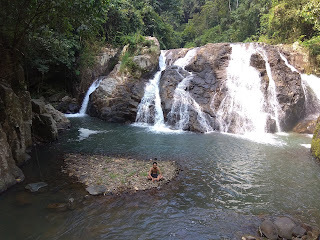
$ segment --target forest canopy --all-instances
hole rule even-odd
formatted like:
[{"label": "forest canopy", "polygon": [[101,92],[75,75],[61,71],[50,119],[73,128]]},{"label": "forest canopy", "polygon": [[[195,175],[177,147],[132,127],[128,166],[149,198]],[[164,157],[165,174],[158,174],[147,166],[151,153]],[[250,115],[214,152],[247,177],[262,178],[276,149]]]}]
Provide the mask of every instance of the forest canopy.
[{"label": "forest canopy", "polygon": [[73,77],[78,74],[81,67],[85,67],[93,63],[93,56],[102,44],[108,44],[118,47],[129,43],[135,35],[143,35],[154,36],[158,38],[162,49],[199,46],[207,43],[228,42],[247,42],[258,41],[273,44],[299,42],[311,50],[311,54],[320,60],[320,0],[314,0],[67,0],[0,0],[0,45],[2,49],[7,49],[24,61],[26,68],[44,74],[53,70],[59,70],[63,69]]}]

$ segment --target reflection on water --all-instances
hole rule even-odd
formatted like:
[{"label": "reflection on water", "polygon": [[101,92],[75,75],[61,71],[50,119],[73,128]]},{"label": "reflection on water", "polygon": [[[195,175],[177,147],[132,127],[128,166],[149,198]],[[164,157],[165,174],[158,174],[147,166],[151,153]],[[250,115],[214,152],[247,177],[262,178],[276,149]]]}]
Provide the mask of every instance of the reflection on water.
[{"label": "reflection on water", "polygon": [[[312,141],[308,136],[291,134],[271,135],[272,142],[259,143],[232,135],[215,133],[205,134],[184,133],[176,134],[157,133],[141,127],[110,124],[89,117],[81,119],[72,119],[73,128],[62,136],[57,143],[38,149],[40,167],[35,160],[24,166],[26,181],[0,196],[0,234],[3,239],[122,239],[148,239],[156,237],[167,239],[206,239],[239,238],[240,232],[255,234],[262,215],[290,215],[311,223],[319,224],[320,194],[320,165],[311,157],[310,150],[306,146]],[[183,170],[177,179],[160,190],[156,189],[131,195],[96,197],[85,197],[86,193],[80,185],[70,183],[67,177],[59,173],[63,152],[75,152],[130,156],[145,159],[157,157],[160,165],[163,160],[175,160],[180,164]],[[77,203],[75,210],[56,212],[46,208],[49,203],[65,202],[70,198],[76,199]],[[24,191],[25,184],[43,179],[50,184],[46,192],[34,194]],[[79,142],[79,137],[87,130],[100,133],[91,135]],[[81,128],[86,130],[78,132]]]}]

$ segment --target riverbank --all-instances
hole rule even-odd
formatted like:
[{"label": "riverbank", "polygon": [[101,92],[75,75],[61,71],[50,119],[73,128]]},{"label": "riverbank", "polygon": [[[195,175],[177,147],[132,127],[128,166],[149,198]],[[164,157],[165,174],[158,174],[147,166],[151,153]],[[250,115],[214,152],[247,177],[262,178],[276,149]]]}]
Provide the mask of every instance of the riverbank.
[{"label": "riverbank", "polygon": [[179,171],[177,164],[173,161],[158,161],[158,165],[162,172],[164,179],[159,182],[153,182],[147,179],[147,174],[154,160],[138,160],[130,158],[114,157],[99,155],[67,154],[64,159],[65,164],[62,170],[62,172],[66,173],[69,177],[73,177],[77,181],[82,183],[86,186],[86,190],[92,195],[109,194],[117,194],[126,191],[137,191],[160,187],[162,185],[166,184],[176,177]]}]

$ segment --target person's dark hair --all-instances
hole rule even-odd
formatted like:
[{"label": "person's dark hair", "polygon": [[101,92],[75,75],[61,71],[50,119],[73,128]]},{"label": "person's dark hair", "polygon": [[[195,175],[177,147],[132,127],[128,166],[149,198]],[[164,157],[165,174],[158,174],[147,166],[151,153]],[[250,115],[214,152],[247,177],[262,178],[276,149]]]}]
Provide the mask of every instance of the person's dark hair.
[{"label": "person's dark hair", "polygon": [[154,162],[152,163],[157,165],[157,162]]}]

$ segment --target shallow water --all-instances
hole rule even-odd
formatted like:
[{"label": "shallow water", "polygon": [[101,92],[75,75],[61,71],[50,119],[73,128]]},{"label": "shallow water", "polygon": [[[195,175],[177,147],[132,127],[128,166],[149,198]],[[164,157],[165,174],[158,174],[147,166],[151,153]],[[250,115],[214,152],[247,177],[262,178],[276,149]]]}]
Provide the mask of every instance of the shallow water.
[{"label": "shallow water", "polygon": [[[150,239],[155,237],[166,239],[238,239],[242,233],[255,234],[262,217],[272,215],[289,215],[310,223],[320,225],[320,164],[312,158],[308,147],[311,141],[309,135],[285,134],[268,135],[256,137],[258,142],[253,141],[253,136],[240,137],[235,135],[215,133],[203,134],[173,132],[161,133],[152,131],[148,128],[111,124],[89,117],[72,119],[73,126],[71,130],[62,135],[59,141],[49,146],[38,147],[37,151],[33,151],[33,159],[23,169],[26,175],[26,180],[0,196],[0,239]],[[178,162],[183,170],[179,175],[178,179],[160,189],[156,189],[136,194],[125,194],[121,196],[90,197],[84,198],[86,193],[79,184],[72,184],[66,176],[60,173],[61,158],[64,152],[99,153],[99,154],[128,156],[141,159],[157,158],[161,168],[161,161],[174,160]],[[77,200],[84,199],[74,210],[59,212],[47,209],[47,204],[66,201],[71,197]],[[28,183],[42,180],[50,185],[45,192],[32,194],[24,190],[24,186]],[[30,203],[22,205],[21,199]],[[36,160],[38,154],[39,164]]]}]

